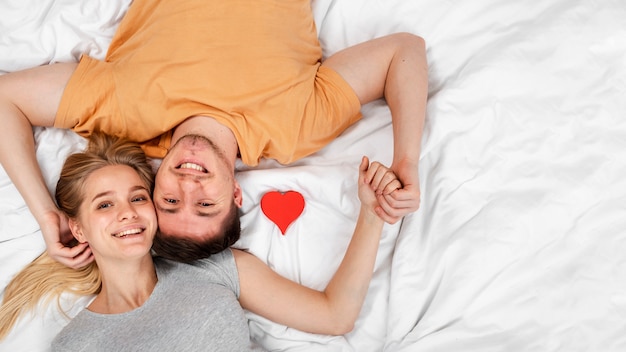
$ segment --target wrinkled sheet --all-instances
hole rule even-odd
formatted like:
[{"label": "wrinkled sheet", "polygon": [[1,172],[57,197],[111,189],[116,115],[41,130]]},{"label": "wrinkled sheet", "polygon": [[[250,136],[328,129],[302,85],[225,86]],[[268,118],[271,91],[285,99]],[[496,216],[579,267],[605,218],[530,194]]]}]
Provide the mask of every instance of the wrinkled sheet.
[{"label": "wrinkled sheet", "polygon": [[[422,0],[315,0],[312,4],[325,56],[352,44],[394,32],[408,31],[426,38],[429,65],[429,99],[420,166],[422,207],[399,224],[385,226],[370,291],[353,333],[338,337],[312,335],[281,326],[249,313],[252,336],[270,350],[283,351],[626,351],[626,44],[626,3],[618,1],[552,0],[531,3],[508,0],[448,1]],[[248,248],[282,275],[315,288],[323,288],[337,267],[351,235],[358,208],[356,189],[357,166],[362,154],[389,164],[393,153],[390,112],[382,100],[363,106],[363,118],[322,151],[286,167],[267,159],[254,169],[238,164],[238,178],[244,190],[243,235],[237,247]],[[0,5],[0,73],[8,72],[51,62],[77,60],[81,53],[103,58],[109,41],[130,0],[94,2],[35,0],[4,0]],[[5,173],[0,171],[0,287],[45,248],[38,227]],[[51,338],[67,321],[53,306],[22,319],[12,335],[0,345],[0,351],[45,351]],[[37,154],[51,192],[66,154],[83,148],[84,140],[69,131],[36,128]],[[284,235],[260,212],[260,197],[270,190],[302,192],[306,202],[305,210]],[[84,298],[71,306],[70,315],[85,305]]]}]

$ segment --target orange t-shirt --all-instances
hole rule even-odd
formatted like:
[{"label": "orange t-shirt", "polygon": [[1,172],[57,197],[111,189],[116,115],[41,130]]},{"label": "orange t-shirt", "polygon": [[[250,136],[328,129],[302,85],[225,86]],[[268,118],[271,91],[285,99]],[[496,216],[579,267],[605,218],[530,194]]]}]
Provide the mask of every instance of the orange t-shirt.
[{"label": "orange t-shirt", "polygon": [[273,158],[282,163],[288,163],[321,149],[360,117],[360,103],[352,88],[333,70],[320,66],[321,52],[309,0],[215,0],[169,1],[135,0],[120,24],[103,62],[84,55],[64,91],[54,127],[69,128],[86,137],[94,130],[128,138],[144,144],[144,149],[151,157],[163,157],[170,145],[172,129],[189,117],[199,115],[212,117],[232,130],[238,141],[242,161],[249,165],[256,165],[261,157]]}]

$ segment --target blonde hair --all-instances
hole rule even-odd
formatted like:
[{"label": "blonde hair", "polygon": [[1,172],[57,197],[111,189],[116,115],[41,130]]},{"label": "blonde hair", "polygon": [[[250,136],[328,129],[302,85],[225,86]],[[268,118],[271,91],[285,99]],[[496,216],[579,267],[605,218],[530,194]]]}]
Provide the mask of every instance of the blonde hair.
[{"label": "blonde hair", "polygon": [[[21,315],[36,308],[39,303],[49,304],[55,297],[61,312],[60,299],[62,294],[66,292],[81,295],[91,295],[99,293],[101,288],[101,277],[96,263],[94,262],[77,270],[67,267],[51,258],[45,251],[15,276],[5,288],[3,302],[0,308],[0,341],[6,337]],[[57,186],[55,197],[60,210],[70,218],[77,218],[83,201],[85,180],[93,172],[108,165],[126,165],[132,167],[138,174],[149,190],[153,190],[154,176],[152,166],[139,145],[125,140],[101,134],[94,134],[90,137],[87,149],[83,152],[70,155],[64,163]]]}]

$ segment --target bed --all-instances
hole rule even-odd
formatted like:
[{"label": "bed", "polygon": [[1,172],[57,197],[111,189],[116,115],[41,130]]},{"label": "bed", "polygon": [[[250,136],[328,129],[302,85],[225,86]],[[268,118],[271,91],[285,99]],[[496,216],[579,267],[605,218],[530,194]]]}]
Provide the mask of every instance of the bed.
[{"label": "bed", "polygon": [[[398,224],[385,226],[373,278],[364,306],[352,333],[337,337],[306,334],[248,313],[252,337],[270,351],[626,351],[626,91],[626,3],[620,1],[558,0],[527,2],[508,0],[450,1],[432,0],[313,0],[312,5],[325,57],[355,43],[394,32],[405,31],[425,37],[429,64],[429,98],[420,165],[421,207]],[[315,288],[322,288],[334,272],[349,241],[358,208],[356,189],[357,166],[362,155],[390,164],[392,153],[392,130],[389,110],[382,99],[362,107],[364,118],[321,151],[287,167],[267,159],[253,169],[238,163],[238,179],[244,189],[243,236],[236,246],[248,249],[284,276]],[[52,62],[77,60],[81,53],[103,58],[112,35],[131,1],[4,0],[0,6],[0,74]],[[0,169],[0,289],[20,269],[45,249],[39,228],[6,174]],[[49,342],[68,320],[54,307],[40,307],[33,315],[24,317],[9,337],[0,344],[0,351],[47,351]],[[36,128],[37,154],[51,192],[66,154],[82,149],[85,140],[69,131]],[[261,198],[272,191],[301,193],[305,202],[304,209],[283,233],[260,208]],[[63,299],[70,316],[83,307],[88,300]]]}]

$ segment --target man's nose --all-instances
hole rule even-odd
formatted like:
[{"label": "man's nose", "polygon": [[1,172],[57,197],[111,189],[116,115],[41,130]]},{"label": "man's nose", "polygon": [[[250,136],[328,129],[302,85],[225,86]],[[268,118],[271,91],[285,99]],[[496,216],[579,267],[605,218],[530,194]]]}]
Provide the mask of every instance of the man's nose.
[{"label": "man's nose", "polygon": [[193,192],[198,188],[199,182],[193,178],[191,177],[184,177],[180,179],[179,180],[179,186],[183,192],[187,193],[188,192]]}]

